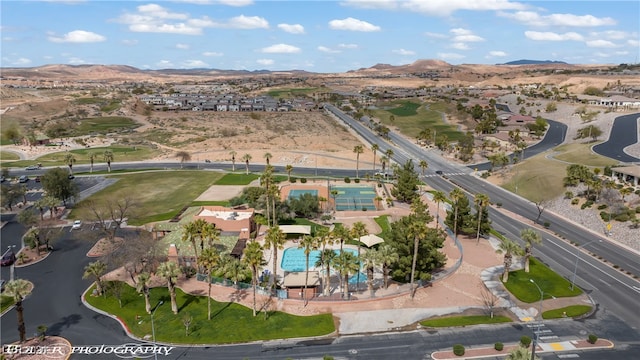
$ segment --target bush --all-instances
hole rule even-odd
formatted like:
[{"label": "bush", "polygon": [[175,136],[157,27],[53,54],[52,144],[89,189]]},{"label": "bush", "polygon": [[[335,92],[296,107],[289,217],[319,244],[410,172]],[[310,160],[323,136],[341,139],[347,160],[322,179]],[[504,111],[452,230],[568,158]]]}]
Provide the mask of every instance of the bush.
[{"label": "bush", "polygon": [[301,177],[300,182],[304,184],[305,182],[306,184],[307,180],[306,178],[302,178]]},{"label": "bush", "polygon": [[578,198],[574,198],[573,200],[572,198],[571,204],[573,205],[577,205],[579,203],[579,199]]},{"label": "bush", "polygon": [[598,338],[597,336],[593,334],[589,334],[588,337],[587,341],[592,344],[595,344],[597,342]]},{"label": "bush", "polygon": [[291,184],[292,183],[296,183],[297,179],[298,178],[292,177],[290,179]]},{"label": "bush", "polygon": [[599,210],[603,210],[607,208],[608,206],[606,204],[602,204],[598,206],[597,209]]},{"label": "bush", "polygon": [[635,208],[635,213],[636,213],[640,214],[640,206],[639,206]]},{"label": "bush", "polygon": [[593,201],[591,200],[586,201],[583,205],[582,203],[581,209],[584,209],[588,207],[590,208],[593,204]]},{"label": "bush", "polygon": [[531,342],[532,341],[530,337],[526,336],[522,336],[520,340],[520,343],[522,347],[528,348],[530,346]]},{"label": "bush", "polygon": [[605,211],[601,211],[599,215],[600,215],[601,219],[604,221],[608,221],[608,220],[610,217],[609,213]]},{"label": "bush", "polygon": [[565,191],[565,197],[566,199],[570,199],[574,197],[574,195],[571,191],[567,191],[566,193]]},{"label": "bush", "polygon": [[[378,183],[377,186],[381,188],[382,187],[382,183]],[[640,208],[640,207],[639,206],[639,208]]]},{"label": "bush", "polygon": [[459,344],[455,344],[453,347],[453,352],[456,356],[460,356],[464,355],[465,351],[465,349],[463,345]]},{"label": "bush", "polygon": [[629,221],[630,218],[628,214],[626,213],[620,213],[622,214],[617,214],[614,219],[619,222],[625,222]]},{"label": "bush", "polygon": [[503,343],[500,342],[496,342],[494,345],[494,349],[498,351],[502,351],[504,347]]},{"label": "bush", "polygon": [[345,183],[350,183],[351,181],[349,177],[345,177],[344,180]]},{"label": "bush", "polygon": [[501,206],[502,208],[502,203],[501,202],[497,202],[496,205],[496,206],[500,208]]},{"label": "bush", "polygon": [[548,229],[550,226],[551,225],[550,222],[546,221],[545,221],[543,225],[544,227]]},{"label": "bush", "polygon": [[354,181],[356,183],[360,183],[360,179],[359,178],[355,178]]}]

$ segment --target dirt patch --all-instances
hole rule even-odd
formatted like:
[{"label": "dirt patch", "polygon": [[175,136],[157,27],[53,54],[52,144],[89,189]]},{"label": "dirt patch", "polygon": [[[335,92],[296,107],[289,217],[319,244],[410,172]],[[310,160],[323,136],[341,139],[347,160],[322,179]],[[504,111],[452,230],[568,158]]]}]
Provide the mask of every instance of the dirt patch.
[{"label": "dirt patch", "polygon": [[121,246],[125,238],[117,237],[111,241],[106,238],[102,238],[91,248],[87,254],[87,257],[100,257],[108,254],[112,252],[120,246]]}]

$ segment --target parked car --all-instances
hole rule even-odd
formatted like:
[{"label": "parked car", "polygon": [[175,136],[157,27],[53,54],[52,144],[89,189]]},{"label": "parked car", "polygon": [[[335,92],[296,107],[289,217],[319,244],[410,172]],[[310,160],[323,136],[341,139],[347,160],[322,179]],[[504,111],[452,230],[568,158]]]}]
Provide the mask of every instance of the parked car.
[{"label": "parked car", "polygon": [[36,176],[34,180],[36,181],[34,182],[40,182],[41,181],[40,176]]},{"label": "parked car", "polygon": [[72,229],[73,230],[77,230],[81,229],[82,223],[82,221],[80,220],[76,220],[73,222]]},{"label": "parked car", "polygon": [[0,177],[0,183],[3,182],[7,181],[6,180],[5,176],[3,175],[1,176]]},{"label": "parked car", "polygon": [[24,183],[28,182],[29,178],[27,177],[29,176],[23,175],[19,177],[19,183]]},{"label": "parked car", "polygon": [[31,165],[27,167],[26,166],[26,170],[36,170],[40,168],[36,165]]},{"label": "parked car", "polygon": [[0,261],[0,265],[3,266],[9,266],[13,264],[16,260],[16,257],[12,250],[11,252],[10,250],[3,255]]}]

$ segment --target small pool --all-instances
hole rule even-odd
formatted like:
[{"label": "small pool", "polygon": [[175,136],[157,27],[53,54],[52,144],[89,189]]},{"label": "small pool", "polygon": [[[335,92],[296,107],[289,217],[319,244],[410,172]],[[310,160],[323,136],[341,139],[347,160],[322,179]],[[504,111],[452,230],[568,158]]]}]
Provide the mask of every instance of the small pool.
[{"label": "small pool", "polygon": [[318,195],[318,190],[316,189],[292,189],[289,191],[288,198],[290,199],[294,198],[298,198],[303,195],[306,194],[310,194],[317,197]]},{"label": "small pool", "polygon": [[[302,272],[306,270],[306,257],[302,248],[291,247],[291,248],[284,249],[280,266],[284,271],[293,272]],[[309,256],[309,269],[315,269],[315,263],[320,257],[321,250],[312,250]],[[357,249],[344,248],[343,251],[350,252],[357,256]],[[339,253],[340,249],[335,249],[334,252]],[[354,278],[353,283],[357,282]],[[361,282],[362,280],[362,274],[361,276]]]}]

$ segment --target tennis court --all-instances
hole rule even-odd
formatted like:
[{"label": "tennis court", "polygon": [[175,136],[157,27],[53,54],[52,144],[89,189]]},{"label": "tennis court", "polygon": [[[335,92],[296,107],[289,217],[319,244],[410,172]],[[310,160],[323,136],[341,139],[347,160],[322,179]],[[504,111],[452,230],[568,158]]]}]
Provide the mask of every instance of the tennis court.
[{"label": "tennis court", "polygon": [[288,194],[288,199],[297,198],[305,194],[310,194],[313,196],[318,196],[318,190],[314,189],[291,189]]},{"label": "tennis court", "polygon": [[370,210],[377,210],[375,203],[375,199],[377,195],[375,189],[371,186],[364,186],[360,185],[358,186],[332,186],[330,190],[336,190],[337,192],[334,199],[337,212],[338,211],[345,211]]}]

